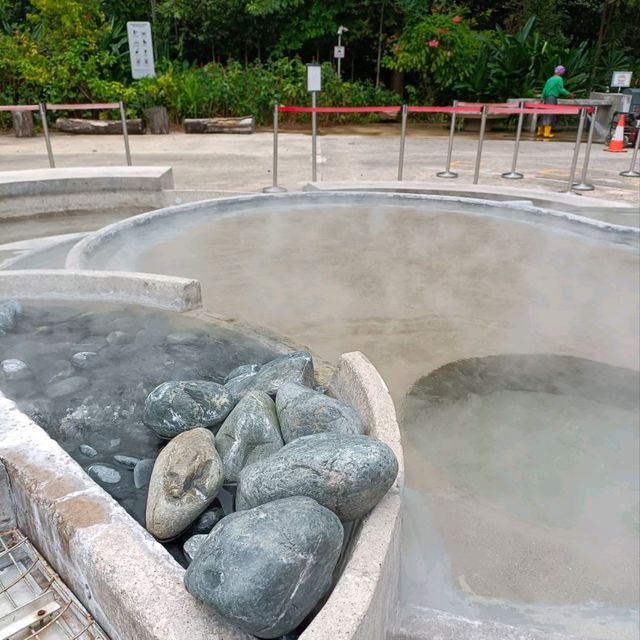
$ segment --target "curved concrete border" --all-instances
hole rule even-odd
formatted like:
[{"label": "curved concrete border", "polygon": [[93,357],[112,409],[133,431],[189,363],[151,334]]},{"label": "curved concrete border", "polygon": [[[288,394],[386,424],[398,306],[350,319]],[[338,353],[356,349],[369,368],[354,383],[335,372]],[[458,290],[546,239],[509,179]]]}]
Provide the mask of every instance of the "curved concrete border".
[{"label": "curved concrete border", "polygon": [[[80,468],[62,448],[0,393],[0,492],[5,492],[4,469],[8,472],[14,514],[0,513],[2,519],[15,522],[26,532],[114,640],[249,640],[250,636],[227,624],[188,594],[182,584],[183,571],[167,552]],[[342,355],[335,370],[317,359],[317,380],[328,384],[331,395],[353,404],[367,426],[369,434],[389,444],[398,458],[400,471],[394,486],[362,523],[341,576],[321,611],[301,636],[301,640],[384,640],[394,611],[398,587],[401,492],[404,481],[404,467],[399,430],[391,397],[380,375],[363,354],[356,352]],[[187,309],[191,300],[189,285],[198,282],[140,274],[97,272],[9,271],[0,274],[0,298],[15,295],[24,300],[92,300],[132,303],[138,295],[143,303],[165,309],[172,293],[186,293],[181,304]],[[248,329],[243,323],[225,321],[196,308],[184,316],[244,331]],[[294,346],[252,329],[252,335],[282,351]]]},{"label": "curved concrete border", "polygon": [[[420,194],[341,191],[332,192],[316,191],[278,194],[260,194],[203,201],[160,209],[122,220],[88,235],[72,248],[67,257],[66,268],[71,269],[96,268],[96,256],[101,252],[108,253],[110,244],[150,228],[155,223],[167,221],[172,218],[202,215],[213,218],[217,216],[271,209],[277,210],[285,206],[289,207],[325,204],[333,206],[377,206],[384,204],[396,206],[437,205],[440,210],[463,210],[470,215],[481,215],[504,218],[524,222],[542,222],[580,234],[604,237],[608,239],[637,245],[640,235],[640,228],[616,225],[569,213],[536,207],[528,204],[505,202],[455,196],[440,196]],[[125,264],[117,268],[133,269],[137,252],[133,244],[128,247]]]},{"label": "curved concrete border", "polygon": [[166,200],[162,191],[175,188],[171,168],[150,166],[122,167],[108,167],[60,168],[1,172],[0,177],[0,218],[15,218],[48,213],[72,210],[88,210],[133,207],[139,210],[165,205]]},{"label": "curved concrete border", "polygon": [[397,594],[400,564],[401,497],[404,484],[404,462],[400,434],[393,402],[385,383],[371,362],[361,352],[350,352],[339,357],[335,374],[329,385],[329,393],[354,407],[368,427],[368,433],[389,445],[399,461],[399,474],[393,486],[371,513],[366,516],[351,550],[350,559],[328,601],[301,636],[299,640],[386,640],[397,604]]},{"label": "curved concrete border", "polygon": [[127,304],[137,304],[175,311],[187,311],[201,306],[200,284],[197,280],[152,274],[97,271],[35,270],[22,270],[0,271],[0,298],[19,298],[23,300],[80,300],[102,302],[119,302]]}]

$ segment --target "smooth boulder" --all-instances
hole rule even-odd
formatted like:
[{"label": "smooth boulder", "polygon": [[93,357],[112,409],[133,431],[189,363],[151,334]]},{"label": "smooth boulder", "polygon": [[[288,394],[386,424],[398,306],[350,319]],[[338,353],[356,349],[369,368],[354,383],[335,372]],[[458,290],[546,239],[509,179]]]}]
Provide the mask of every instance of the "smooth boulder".
[{"label": "smooth boulder", "polygon": [[301,385],[288,383],[281,386],[276,395],[276,408],[283,438],[286,444],[300,437],[326,432],[353,435],[364,434],[365,430],[362,421],[356,411],[351,407],[335,399]]},{"label": "smooth boulder", "polygon": [[398,463],[392,450],[385,443],[367,436],[323,433],[296,439],[271,456],[244,468],[239,476],[236,503],[236,510],[250,509],[259,505],[290,496],[301,495],[308,496],[335,513],[345,522],[360,519],[370,511],[391,487],[398,473]]},{"label": "smooth boulder", "polygon": [[15,327],[18,316],[22,314],[22,305],[16,300],[12,299],[5,302],[0,303],[0,336],[14,329]]},{"label": "smooth boulder", "polygon": [[279,357],[265,364],[254,375],[248,372],[230,379],[225,385],[236,399],[240,399],[250,390],[262,391],[274,397],[281,386],[286,383],[295,383],[310,387],[315,385],[313,361],[311,355],[305,351],[297,351]]},{"label": "smooth boulder", "polygon": [[226,388],[214,382],[194,380],[190,381],[169,381],[158,386],[150,393],[145,402],[143,421],[148,426],[158,435],[163,438],[172,438],[188,429],[196,427],[212,427],[221,423],[227,416],[233,407],[234,401],[232,396]]},{"label": "smooth boulder", "polygon": [[223,471],[222,462],[216,450],[213,433],[205,428],[194,428],[175,437],[158,455],[150,478],[146,512],[146,525],[149,532],[160,540],[171,539],[188,527],[214,500],[223,483]]},{"label": "smooth boulder", "polygon": [[247,465],[269,456],[279,450],[284,444],[278,422],[275,404],[269,395],[260,391],[250,391],[240,401],[226,419],[216,436],[216,447],[223,461],[226,482],[236,482],[240,471]]},{"label": "smooth boulder", "polygon": [[260,638],[276,638],[295,629],[329,590],[333,571],[339,557],[343,540],[343,528],[338,518],[331,512],[309,498],[298,496],[276,501],[247,511],[234,513],[224,518],[201,544],[185,575],[185,586],[190,593],[213,608],[221,615],[246,631]]}]

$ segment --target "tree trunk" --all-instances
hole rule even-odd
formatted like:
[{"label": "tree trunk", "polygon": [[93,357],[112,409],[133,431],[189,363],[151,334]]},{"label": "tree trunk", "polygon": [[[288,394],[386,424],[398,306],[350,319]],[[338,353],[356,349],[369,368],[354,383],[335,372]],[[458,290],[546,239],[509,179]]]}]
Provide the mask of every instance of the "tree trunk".
[{"label": "tree trunk", "polygon": [[229,117],[225,118],[219,117],[213,118],[185,119],[183,122],[185,133],[237,133],[250,134],[255,132],[255,120],[251,115],[246,117],[234,118]]},{"label": "tree trunk", "polygon": [[376,76],[375,87],[378,88],[380,83],[380,73],[382,52],[383,36],[383,24],[385,3],[384,0],[381,4],[380,18],[379,25],[378,44],[378,48],[376,66]]},{"label": "tree trunk", "polygon": [[144,119],[150,133],[157,135],[169,133],[169,121],[166,107],[152,107],[144,110]]},{"label": "tree trunk", "polygon": [[404,72],[399,71],[394,69],[392,73],[391,86],[391,90],[398,94],[398,95],[403,96],[404,90]]},{"label": "tree trunk", "polygon": [[[108,121],[70,118],[58,118],[55,123],[55,128],[62,132],[82,134],[95,134],[99,135],[110,134],[123,134],[121,121],[117,120]],[[130,134],[144,134],[144,122],[140,119],[127,119],[127,132]]]},{"label": "tree trunk", "polygon": [[20,138],[25,137],[32,137],[35,135],[33,115],[33,112],[24,110],[16,110],[11,112],[14,132],[16,137]]}]

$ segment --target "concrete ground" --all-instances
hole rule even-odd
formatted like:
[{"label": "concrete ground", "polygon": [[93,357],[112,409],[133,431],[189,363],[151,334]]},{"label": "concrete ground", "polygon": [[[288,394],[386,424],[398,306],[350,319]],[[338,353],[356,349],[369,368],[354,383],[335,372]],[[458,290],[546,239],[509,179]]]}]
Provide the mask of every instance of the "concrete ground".
[{"label": "concrete ground", "polygon": [[[249,135],[189,135],[174,133],[164,136],[131,136],[130,141],[134,165],[161,165],[173,167],[176,189],[216,190],[231,193],[260,191],[272,181],[272,133],[264,131]],[[318,179],[325,182],[350,181],[388,181],[397,179],[399,140],[398,124],[391,124],[326,129],[318,139]],[[571,132],[563,133],[559,139],[537,142],[525,134],[520,149],[518,169],[526,175],[522,181],[506,181],[499,174],[510,169],[513,150],[513,133],[489,133],[484,145],[479,184],[558,192],[566,189],[574,145]],[[444,168],[448,141],[446,129],[410,125],[406,148],[404,181],[472,184],[478,133],[463,132],[456,134],[452,168],[460,174],[457,180],[438,180],[434,174]],[[123,139],[119,136],[97,136],[53,134],[52,143],[57,167],[111,165],[124,164]],[[597,187],[593,192],[584,192],[585,197],[594,197],[639,204],[640,179],[620,177],[619,172],[629,168],[631,152],[615,154],[604,152],[602,144],[594,144],[592,151],[588,179]],[[311,180],[311,139],[307,133],[299,131],[280,135],[279,183],[290,190],[300,189]],[[25,169],[46,168],[48,164],[44,138],[17,139],[9,134],[0,137],[0,171]],[[577,173],[579,179],[584,150],[583,146]]]}]

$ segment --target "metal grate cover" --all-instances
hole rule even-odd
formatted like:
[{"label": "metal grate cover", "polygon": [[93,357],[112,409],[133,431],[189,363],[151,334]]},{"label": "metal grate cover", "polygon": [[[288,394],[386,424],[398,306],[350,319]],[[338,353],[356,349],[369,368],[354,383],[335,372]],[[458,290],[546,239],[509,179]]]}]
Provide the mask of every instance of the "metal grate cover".
[{"label": "metal grate cover", "polygon": [[109,640],[107,636],[25,536],[17,528],[0,532],[0,640]]}]

